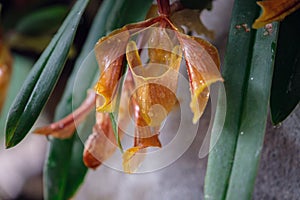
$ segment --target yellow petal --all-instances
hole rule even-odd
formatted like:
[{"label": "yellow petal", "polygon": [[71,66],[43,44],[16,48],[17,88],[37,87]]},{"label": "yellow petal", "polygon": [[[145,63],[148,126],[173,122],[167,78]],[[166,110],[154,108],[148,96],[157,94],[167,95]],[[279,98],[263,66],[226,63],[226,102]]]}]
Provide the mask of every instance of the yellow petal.
[{"label": "yellow petal", "polygon": [[7,91],[9,84],[12,72],[12,58],[9,51],[5,45],[0,41],[0,114],[3,105],[6,98]]},{"label": "yellow petal", "polygon": [[93,110],[95,106],[95,102],[96,94],[92,91],[90,91],[87,97],[81,105],[75,111],[59,121],[43,127],[40,127],[34,130],[33,133],[45,135],[50,135],[56,138],[64,139],[67,138],[71,137],[73,135],[77,125],[81,122],[84,121],[88,114]]},{"label": "yellow petal", "polygon": [[96,57],[101,73],[100,77],[94,88],[96,92],[101,98],[97,106],[97,111],[104,112],[102,111],[112,112],[114,105],[114,99],[115,99],[119,81],[121,77],[123,68],[125,49],[126,51],[126,45],[128,41],[129,37],[129,33],[125,26],[123,28],[115,31],[108,36],[103,38],[99,40],[95,47],[95,51]]},{"label": "yellow petal", "polygon": [[179,39],[181,43],[186,61],[186,64],[190,81],[190,84],[192,96],[190,107],[194,114],[193,123],[196,123],[203,113],[207,103],[208,99],[209,93],[208,89],[209,85],[217,81],[223,81],[219,71],[220,66],[220,62],[217,49],[212,45],[208,42],[202,39],[181,34],[179,34]]},{"label": "yellow petal", "polygon": [[144,159],[145,158],[146,150],[147,149],[137,146],[139,147],[133,147],[125,151],[123,155],[123,164],[122,162],[124,172],[129,173],[134,173],[138,168]]},{"label": "yellow petal", "polygon": [[263,27],[265,25],[274,21],[280,21],[282,20],[288,15],[300,8],[300,1],[298,0],[267,0],[263,1],[260,1],[256,3],[262,8],[262,12],[261,16],[257,19],[255,21],[252,27],[256,29]]}]

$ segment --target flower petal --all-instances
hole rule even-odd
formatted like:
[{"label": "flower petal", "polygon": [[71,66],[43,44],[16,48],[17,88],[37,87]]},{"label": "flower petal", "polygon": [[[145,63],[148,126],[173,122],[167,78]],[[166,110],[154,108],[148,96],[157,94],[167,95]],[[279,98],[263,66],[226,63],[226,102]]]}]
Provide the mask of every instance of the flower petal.
[{"label": "flower petal", "polygon": [[114,104],[114,99],[116,95],[117,90],[119,81],[121,77],[123,68],[124,61],[125,55],[126,45],[130,37],[129,32],[125,26],[123,28],[115,31],[108,36],[103,38],[99,40],[95,47],[95,51],[96,57],[99,67],[102,72],[99,79],[94,88],[96,92],[101,98],[99,105],[97,105],[97,111],[104,112],[102,111],[112,112]]},{"label": "flower petal", "polygon": [[[95,169],[103,162],[111,156],[115,151],[118,145],[116,139],[109,114],[109,113],[96,112],[96,123],[93,128],[93,133],[89,137],[85,143],[85,147],[83,155],[83,159],[84,163],[87,167]],[[128,115],[129,109],[128,105],[129,101],[129,97],[132,90],[132,78],[129,76],[127,76],[124,84],[119,110],[118,128],[119,128],[118,132],[120,139],[123,134],[123,130],[125,130],[130,118]]]},{"label": "flower petal", "polygon": [[95,105],[95,101],[96,95],[93,91],[89,91],[87,98],[84,101],[75,111],[59,121],[51,124],[47,126],[41,127],[34,130],[33,133],[45,135],[50,135],[56,138],[64,139],[67,138],[71,137],[73,135],[76,128],[76,123],[78,126],[78,123],[82,122],[93,109],[94,109]]},{"label": "flower petal", "polygon": [[256,3],[262,8],[262,12],[261,16],[257,19],[255,21],[252,27],[256,29],[263,27],[265,25],[274,21],[280,21],[282,20],[288,15],[300,8],[300,1],[298,0],[267,0],[263,1],[260,1]]},{"label": "flower petal", "polygon": [[83,155],[83,161],[86,166],[94,169],[99,166],[102,162],[109,158],[115,151],[117,146],[116,142],[116,138],[114,136],[113,130],[111,122],[109,115],[109,113],[101,113],[97,112],[96,115],[96,119],[97,123],[95,124],[93,128],[93,132],[89,137],[85,143],[85,147]]},{"label": "flower petal", "polygon": [[128,173],[132,173],[136,171],[144,159],[145,155],[146,155],[147,147],[161,147],[161,144],[158,137],[159,133],[159,127],[152,127],[147,125],[147,123],[141,115],[140,109],[133,99],[133,104],[135,113],[135,117],[136,125],[135,134],[134,147],[130,148],[124,152],[123,157],[123,168],[124,172]]},{"label": "flower petal", "polygon": [[[181,52],[179,46],[176,46],[173,51],[169,53],[169,59],[165,60],[154,54],[162,52],[153,52],[153,59],[158,62],[165,62],[169,65],[161,65],[157,63],[148,63],[146,67],[142,66],[138,52],[135,42],[130,42],[127,47],[126,55],[128,63],[134,79],[136,85],[136,89],[133,94],[134,97],[141,112],[141,115],[148,125],[154,127],[159,126],[169,113],[177,102],[176,93],[177,86],[178,72],[180,66],[181,60]],[[162,53],[161,56],[165,56]]]},{"label": "flower petal", "polygon": [[189,77],[192,96],[190,107],[194,114],[193,123],[196,123],[201,116],[206,106],[208,99],[209,93],[208,89],[209,85],[217,81],[223,81],[219,71],[220,66],[220,62],[217,49],[212,45],[208,42],[202,39],[194,37],[190,37],[186,35],[182,34],[178,34],[178,37],[182,46],[186,62]]}]

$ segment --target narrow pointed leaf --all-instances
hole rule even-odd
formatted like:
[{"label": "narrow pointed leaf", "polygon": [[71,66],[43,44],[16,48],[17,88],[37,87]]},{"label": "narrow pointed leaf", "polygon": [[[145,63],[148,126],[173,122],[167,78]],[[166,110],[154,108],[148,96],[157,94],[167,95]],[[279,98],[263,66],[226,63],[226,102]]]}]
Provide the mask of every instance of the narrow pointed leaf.
[{"label": "narrow pointed leaf", "polygon": [[[48,149],[47,158],[44,169],[44,198],[48,200],[58,200],[67,199],[74,195],[77,189],[83,181],[87,169],[84,165],[82,159],[82,154],[84,147],[76,132],[72,138],[63,140],[52,138],[50,140],[50,145]],[[81,77],[92,77],[81,83],[81,88],[77,88],[77,92],[75,96],[73,93],[74,82],[83,60],[94,47],[95,44],[100,37],[105,35],[106,31],[104,27],[106,23],[107,16],[116,1],[110,0],[104,1],[95,18],[92,26],[83,48],[75,64],[74,69],[68,82],[63,96],[56,110],[55,116],[55,120],[58,120],[72,113],[72,102],[74,107],[78,107],[85,97],[87,89],[91,87],[93,83],[93,76],[98,73],[97,67],[89,67]],[[76,176],[68,176],[72,174],[76,174]],[[54,165],[51,163],[57,163]]]},{"label": "narrow pointed leaf", "polygon": [[288,16],[282,23],[281,21],[278,42],[279,48],[276,53],[273,81],[272,82],[272,86],[270,103],[272,122],[275,124],[282,122],[294,109],[299,103],[300,99],[300,45],[299,47],[300,41],[300,10]]},{"label": "narrow pointed leaf", "polygon": [[63,24],[46,49],[36,63],[24,83],[18,95],[11,106],[8,116],[6,127],[6,144],[7,148],[12,147],[19,143],[24,138],[31,128],[45,105],[51,93],[54,88],[62,70],[75,35],[77,27],[84,9],[87,4],[88,0],[79,0],[75,5]]},{"label": "narrow pointed leaf", "polygon": [[212,150],[209,155],[204,189],[205,199],[209,199],[220,200],[251,199],[259,160],[263,141],[267,116],[267,112],[273,68],[274,53],[272,48],[276,42],[277,34],[277,27],[273,23],[273,33],[269,35],[265,35],[263,29],[258,31],[252,30],[248,31],[236,28],[236,25],[240,25],[245,24],[249,27],[257,16],[259,12],[254,0],[250,1],[244,0],[236,0],[234,6],[226,52],[225,61],[222,70],[227,99],[227,110],[225,122],[221,136]]}]

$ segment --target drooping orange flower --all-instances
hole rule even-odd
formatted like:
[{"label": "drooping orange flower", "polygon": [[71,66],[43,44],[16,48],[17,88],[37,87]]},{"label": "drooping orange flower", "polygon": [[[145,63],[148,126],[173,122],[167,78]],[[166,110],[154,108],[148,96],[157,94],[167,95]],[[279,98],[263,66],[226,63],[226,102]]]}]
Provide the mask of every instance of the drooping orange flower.
[{"label": "drooping orange flower", "polygon": [[271,22],[276,21],[280,21],[293,12],[299,9],[300,7],[300,0],[267,0],[263,1],[260,1],[256,3],[262,8],[262,12],[261,16],[257,19],[255,21],[252,27],[256,29],[260,28]]},{"label": "drooping orange flower", "polygon": [[[123,128],[131,118],[134,122],[135,126],[133,147],[126,150],[123,155],[123,165],[124,171],[130,173],[136,171],[143,159],[148,147],[162,147],[159,138],[159,132],[162,123],[178,102],[176,95],[179,71],[182,60],[184,58],[189,78],[191,97],[190,107],[194,114],[193,123],[197,122],[205,109],[209,96],[209,87],[212,83],[223,80],[219,71],[220,63],[218,53],[215,47],[203,39],[189,36],[183,33],[181,28],[177,27],[171,20],[168,0],[158,1],[159,15],[142,22],[127,25],[100,39],[95,46],[95,54],[101,73],[94,89],[96,96],[93,102],[86,100],[81,107],[75,111],[72,120],[80,120],[87,115],[79,111],[86,110],[87,114],[90,107],[96,105],[96,122],[91,136],[87,140],[84,153],[84,162],[88,167],[96,168],[113,153],[117,145],[112,126],[108,113],[119,110],[118,127],[119,137],[124,133]],[[120,90],[122,77],[127,69],[126,81],[122,89],[120,108],[117,108],[117,97]],[[60,128],[58,123],[49,130],[54,133],[58,133],[55,127]],[[65,127],[72,127],[66,132],[70,133],[75,124]],[[47,134],[45,128],[38,132]],[[66,128],[62,128],[59,132],[63,133]],[[125,67],[128,62],[128,68]]]}]

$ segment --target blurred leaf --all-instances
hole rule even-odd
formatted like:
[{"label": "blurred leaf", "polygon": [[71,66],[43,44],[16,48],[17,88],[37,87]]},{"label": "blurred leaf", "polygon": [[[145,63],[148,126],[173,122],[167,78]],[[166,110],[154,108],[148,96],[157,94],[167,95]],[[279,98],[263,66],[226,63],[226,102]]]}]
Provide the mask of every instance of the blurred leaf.
[{"label": "blurred leaf", "polygon": [[17,25],[16,26],[15,31],[21,34],[28,35],[39,35],[47,33],[51,33],[57,30],[63,21],[68,12],[68,10],[66,6],[48,6],[50,7],[43,8],[37,11],[31,13],[19,21]]},{"label": "blurred leaf", "polygon": [[1,114],[0,115],[0,141],[4,135],[4,129],[6,117],[10,107],[13,100],[16,96],[24,81],[30,70],[33,65],[33,61],[25,57],[23,57],[17,54],[16,54],[12,56],[14,61],[13,64],[13,69],[12,74],[11,81],[4,106]]},{"label": "blurred leaf", "polygon": [[298,104],[300,99],[300,36],[300,9],[298,11],[288,16],[285,20],[281,22],[278,41],[278,45],[279,47],[276,53],[273,81],[272,82],[272,86],[270,103],[272,122],[275,124],[282,122],[294,109]]},{"label": "blurred leaf", "polygon": [[243,24],[250,26],[257,15],[259,10],[254,1],[242,0],[236,0],[234,5],[224,65],[222,71],[227,99],[227,109],[224,127],[219,139],[209,155],[204,189],[205,199],[210,199],[219,200],[224,199],[228,200],[251,199],[259,160],[262,147],[265,130],[273,68],[274,44],[276,47],[277,29],[277,25],[273,22],[273,33],[270,35],[265,35],[263,29],[246,31],[246,29],[240,29],[235,26]]},{"label": "blurred leaf", "polygon": [[4,104],[7,93],[8,88],[10,83],[12,71],[12,63],[13,65],[12,57],[10,51],[6,45],[2,43],[2,38],[0,38],[0,115],[1,113],[3,104]]},{"label": "blurred leaf", "polygon": [[65,63],[71,45],[76,32],[76,30],[82,14],[88,1],[86,0],[79,0],[77,2],[59,30],[34,66],[13,103],[10,109],[6,126],[6,144],[7,148],[13,147],[23,139],[31,128],[45,105],[59,77]]}]

